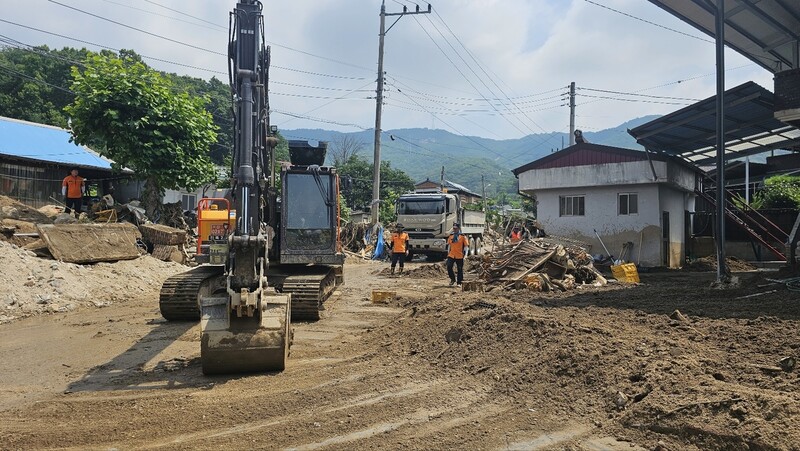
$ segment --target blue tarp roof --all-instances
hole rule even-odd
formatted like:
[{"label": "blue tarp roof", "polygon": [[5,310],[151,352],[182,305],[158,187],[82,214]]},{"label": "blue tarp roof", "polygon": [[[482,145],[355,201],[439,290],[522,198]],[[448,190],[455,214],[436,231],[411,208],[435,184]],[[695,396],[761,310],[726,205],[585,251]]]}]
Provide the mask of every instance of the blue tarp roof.
[{"label": "blue tarp roof", "polygon": [[0,154],[9,156],[88,168],[111,169],[111,160],[105,158],[85,147],[70,142],[70,136],[69,131],[55,127],[3,117],[0,117]]}]

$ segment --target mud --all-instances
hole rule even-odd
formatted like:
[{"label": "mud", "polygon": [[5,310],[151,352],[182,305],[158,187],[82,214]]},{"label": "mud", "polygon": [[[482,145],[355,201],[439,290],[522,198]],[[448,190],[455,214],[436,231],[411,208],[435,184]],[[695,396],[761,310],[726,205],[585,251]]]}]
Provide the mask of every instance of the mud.
[{"label": "mud", "polygon": [[[584,287],[565,293],[510,292],[468,293],[448,287],[446,276],[411,277],[432,272],[429,264],[410,262],[401,278],[383,275],[388,263],[345,265],[346,284],[327,302],[322,321],[295,324],[294,344],[287,369],[281,373],[203,377],[199,363],[199,329],[195,323],[168,323],[158,315],[157,291],[113,289],[120,281],[135,276],[124,268],[137,261],[95,265],[119,298],[103,309],[84,306],[71,311],[20,318],[0,325],[0,356],[7,368],[0,381],[0,448],[7,449],[209,449],[536,449],[605,450],[798,449],[800,438],[800,370],[774,370],[782,357],[800,355],[800,305],[797,294],[765,279],[771,274],[741,273],[738,289],[713,290],[714,273],[673,271],[641,274],[642,283],[635,286]],[[370,304],[368,296],[372,289],[392,289],[399,296],[388,304]],[[172,266],[165,265],[142,270],[154,285]],[[13,290],[27,279],[3,280]]]}]

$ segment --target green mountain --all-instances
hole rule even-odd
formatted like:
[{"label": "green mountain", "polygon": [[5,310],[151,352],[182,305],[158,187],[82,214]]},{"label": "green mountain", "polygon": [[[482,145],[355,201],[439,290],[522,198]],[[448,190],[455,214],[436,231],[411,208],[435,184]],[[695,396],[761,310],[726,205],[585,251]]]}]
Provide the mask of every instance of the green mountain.
[{"label": "green mountain", "polygon": [[[516,180],[511,170],[547,155],[569,144],[569,136],[565,133],[532,134],[519,139],[499,140],[458,135],[439,129],[414,128],[410,129],[387,130],[381,137],[382,161],[389,161],[392,167],[402,170],[418,181],[427,179],[440,180],[443,165],[445,178],[480,193],[482,189],[482,175],[487,186],[487,195],[493,195],[499,192],[516,192]],[[351,140],[361,144],[360,156],[369,161],[373,160],[374,132],[370,130],[348,133],[317,129],[281,130],[282,135],[288,139],[329,141],[328,164],[332,163],[333,155],[338,143],[346,136]],[[589,142],[639,150],[643,150],[627,132],[627,130],[652,120],[658,116],[645,116],[628,121],[616,127],[595,132],[584,131],[584,136]]]}]

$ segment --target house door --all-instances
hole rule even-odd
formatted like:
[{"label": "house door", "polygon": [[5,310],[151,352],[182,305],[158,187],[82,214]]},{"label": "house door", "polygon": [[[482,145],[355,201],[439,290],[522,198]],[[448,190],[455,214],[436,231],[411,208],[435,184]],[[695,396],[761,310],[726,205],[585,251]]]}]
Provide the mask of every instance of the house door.
[{"label": "house door", "polygon": [[669,211],[663,211],[662,214],[662,264],[667,267],[670,267],[670,228]]}]

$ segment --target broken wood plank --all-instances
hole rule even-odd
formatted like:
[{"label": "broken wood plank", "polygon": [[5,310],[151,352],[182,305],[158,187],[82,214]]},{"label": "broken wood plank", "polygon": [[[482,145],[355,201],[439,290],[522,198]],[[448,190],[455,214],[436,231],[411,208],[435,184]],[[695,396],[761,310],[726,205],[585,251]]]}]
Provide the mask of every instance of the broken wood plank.
[{"label": "broken wood plank", "polygon": [[110,224],[67,224],[37,225],[40,236],[44,241],[54,258],[61,261],[72,263],[91,263],[134,259],[141,256],[135,242],[141,236],[138,229],[131,223],[112,223]]}]

